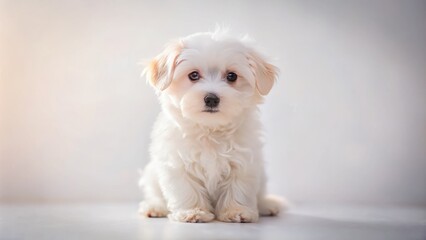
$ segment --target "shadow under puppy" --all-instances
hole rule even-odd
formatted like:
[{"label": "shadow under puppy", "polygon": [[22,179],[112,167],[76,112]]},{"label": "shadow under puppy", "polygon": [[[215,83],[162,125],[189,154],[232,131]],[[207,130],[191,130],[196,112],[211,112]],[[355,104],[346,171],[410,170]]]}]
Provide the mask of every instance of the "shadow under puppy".
[{"label": "shadow under puppy", "polygon": [[252,47],[248,40],[230,37],[226,32],[219,30],[215,32],[200,33],[194,34],[169,43],[163,52],[151,61],[145,72],[148,80],[155,89],[160,101],[162,109],[154,125],[150,150],[151,160],[142,173],[141,184],[143,188],[145,200],[141,202],[139,212],[146,217],[162,217],[167,216],[172,220],[184,222],[208,222],[215,219],[226,222],[256,222],[260,215],[276,215],[282,207],[282,202],[276,197],[265,195],[266,180],[262,153],[261,128],[258,106],[263,100],[263,96],[269,93],[276,79],[278,69],[266,61],[263,56]]}]

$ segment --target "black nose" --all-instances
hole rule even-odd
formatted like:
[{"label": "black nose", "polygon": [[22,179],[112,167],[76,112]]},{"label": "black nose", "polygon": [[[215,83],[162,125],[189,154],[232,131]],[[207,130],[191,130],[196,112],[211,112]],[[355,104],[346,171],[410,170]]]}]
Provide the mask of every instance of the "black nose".
[{"label": "black nose", "polygon": [[216,95],[212,93],[209,93],[205,96],[204,101],[206,106],[212,108],[214,108],[218,106],[220,101],[220,98]]}]

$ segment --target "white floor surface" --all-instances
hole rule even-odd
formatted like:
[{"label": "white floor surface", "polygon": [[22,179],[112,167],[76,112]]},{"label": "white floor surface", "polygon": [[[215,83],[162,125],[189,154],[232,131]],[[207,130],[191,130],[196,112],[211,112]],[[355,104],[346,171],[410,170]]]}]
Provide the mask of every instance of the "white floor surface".
[{"label": "white floor surface", "polygon": [[264,217],[257,223],[238,224],[217,222],[192,224],[171,222],[167,218],[155,219],[145,219],[137,216],[137,204],[66,204],[44,205],[14,204],[2,204],[0,208],[0,240],[40,239],[77,240],[115,239],[122,240],[145,239],[259,239],[322,239],[326,240],[339,239],[383,239],[390,240],[395,239],[408,240],[415,239],[426,240],[426,208],[403,207],[389,207],[331,206],[300,204],[287,212],[277,217]]}]

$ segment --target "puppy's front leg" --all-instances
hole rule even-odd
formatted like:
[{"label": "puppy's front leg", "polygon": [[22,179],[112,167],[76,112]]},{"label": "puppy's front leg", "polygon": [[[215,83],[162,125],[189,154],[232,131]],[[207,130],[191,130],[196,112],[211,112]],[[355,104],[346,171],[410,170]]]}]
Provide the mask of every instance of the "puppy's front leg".
[{"label": "puppy's front leg", "polygon": [[238,223],[249,222],[257,222],[259,217],[257,206],[257,200],[256,196],[257,190],[257,183],[254,177],[246,176],[240,173],[236,173],[231,176],[229,180],[224,183],[221,187],[222,192],[218,200],[216,207],[216,213],[218,220],[226,222],[234,222]]},{"label": "puppy's front leg", "polygon": [[213,209],[208,198],[208,195],[206,190],[197,179],[190,175],[185,170],[177,168],[166,167],[164,175],[160,176],[160,184],[164,195],[166,199],[168,208],[171,213],[168,215],[169,219],[176,221],[196,223],[201,222],[207,222],[212,221],[216,216],[212,213]]}]

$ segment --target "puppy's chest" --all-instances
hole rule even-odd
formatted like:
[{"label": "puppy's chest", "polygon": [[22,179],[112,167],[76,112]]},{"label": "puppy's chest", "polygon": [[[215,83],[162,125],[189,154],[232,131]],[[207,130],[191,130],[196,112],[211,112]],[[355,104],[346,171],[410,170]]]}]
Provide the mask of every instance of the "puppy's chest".
[{"label": "puppy's chest", "polygon": [[228,140],[219,140],[208,137],[203,137],[194,141],[189,141],[188,144],[192,146],[192,150],[189,159],[184,159],[195,168],[207,178],[214,178],[219,176],[224,175],[230,170],[232,158],[232,155],[234,152],[233,144]]},{"label": "puppy's chest", "polygon": [[222,181],[229,177],[236,169],[242,166],[241,162],[244,162],[244,158],[248,157],[244,155],[244,151],[239,151],[239,149],[244,149],[233,139],[214,138],[213,136],[204,136],[197,139],[185,140],[186,149],[192,149],[185,154],[181,154],[182,159],[188,170],[198,179],[203,183],[212,196]]}]

